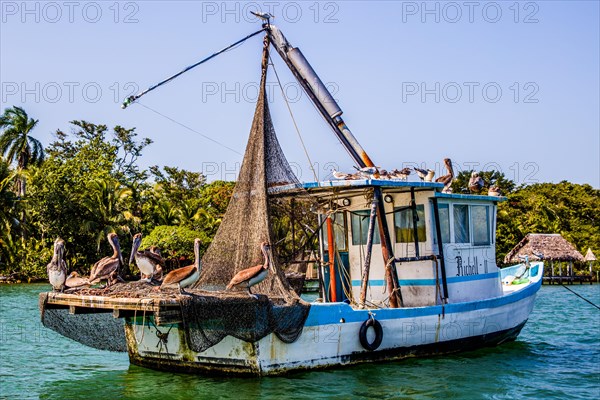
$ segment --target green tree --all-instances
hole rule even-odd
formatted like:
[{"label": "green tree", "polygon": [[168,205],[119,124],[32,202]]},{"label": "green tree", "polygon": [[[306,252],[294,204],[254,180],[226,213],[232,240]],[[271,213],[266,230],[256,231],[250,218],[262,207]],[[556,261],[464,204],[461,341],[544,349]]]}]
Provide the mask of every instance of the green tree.
[{"label": "green tree", "polygon": [[[110,248],[105,239],[107,233],[112,230],[118,233],[122,249],[127,249],[131,242],[130,232],[139,229],[141,204],[135,199],[134,194],[143,191],[145,171],[138,171],[135,160],[131,161],[131,157],[138,157],[148,141],[137,142],[133,131],[116,126],[111,133],[105,125],[98,125],[83,121],[73,121],[74,130],[69,134],[57,130],[55,140],[47,149],[48,158],[41,166],[32,168],[29,201],[29,219],[36,237],[48,247],[52,247],[52,241],[58,236],[66,240],[68,263],[84,274],[93,263],[110,252]],[[132,149],[136,152],[134,156],[127,156]],[[127,157],[129,161],[122,161]]]},{"label": "green tree", "polygon": [[20,173],[32,164],[38,164],[42,162],[44,158],[44,151],[41,142],[30,135],[30,133],[39,121],[29,117],[25,110],[19,107],[6,108],[0,119],[0,129],[3,131],[0,137],[0,153],[6,156],[9,162],[16,162],[19,177],[16,181],[17,185],[17,192],[20,197],[24,197],[26,192],[25,185],[26,180]]},{"label": "green tree", "polygon": [[551,183],[540,183],[523,187],[508,195],[507,201],[499,204],[497,222],[497,251],[498,259],[502,260],[507,252],[514,247],[527,233],[558,233],[575,245],[578,250],[584,254],[589,246],[595,252],[600,251],[600,191],[587,184],[581,185],[564,181],[557,184]]}]

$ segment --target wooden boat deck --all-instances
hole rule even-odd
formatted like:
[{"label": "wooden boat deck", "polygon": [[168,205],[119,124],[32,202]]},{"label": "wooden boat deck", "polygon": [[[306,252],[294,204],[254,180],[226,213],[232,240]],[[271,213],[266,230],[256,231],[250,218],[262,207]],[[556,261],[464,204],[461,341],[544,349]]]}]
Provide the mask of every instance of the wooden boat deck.
[{"label": "wooden boat deck", "polygon": [[45,302],[45,307],[49,309],[68,309],[70,314],[109,313],[113,313],[114,318],[132,317],[146,315],[146,316],[153,315],[157,325],[166,325],[182,322],[180,301],[176,298],[166,297],[148,297],[144,298],[126,297],[112,297],[97,295],[91,295],[75,294],[55,292],[40,293],[40,300],[47,295]]},{"label": "wooden boat deck", "polygon": [[[91,288],[85,288],[64,292],[57,292],[53,291],[40,293],[40,303],[47,309],[68,309],[70,314],[113,313],[114,318],[153,316],[155,324],[159,326],[179,323],[183,322],[181,300],[186,296],[218,297],[224,299],[240,298],[247,299],[246,291],[230,291],[226,292],[201,290],[193,289],[188,291],[189,295],[181,295],[177,289],[169,288],[159,291],[154,286],[137,281],[117,284],[105,289]],[[271,301],[276,304],[285,300],[278,297],[269,297]]]}]

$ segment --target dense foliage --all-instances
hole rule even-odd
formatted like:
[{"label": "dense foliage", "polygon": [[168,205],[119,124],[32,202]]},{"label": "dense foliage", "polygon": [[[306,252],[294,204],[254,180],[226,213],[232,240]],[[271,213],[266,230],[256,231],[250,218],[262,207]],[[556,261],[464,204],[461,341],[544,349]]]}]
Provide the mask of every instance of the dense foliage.
[{"label": "dense foliage", "polygon": [[[86,275],[95,261],[111,252],[105,236],[112,231],[118,234],[123,252],[128,255],[133,234],[140,232],[146,237],[155,238],[174,266],[193,259],[193,239],[198,236],[203,242],[202,250],[206,249],[219,224],[231,194],[233,183],[219,181],[208,184],[203,174],[166,167],[152,167],[149,172],[140,170],[137,161],[145,147],[151,144],[150,139],[138,139],[135,130],[117,126],[110,130],[104,125],[98,125],[83,121],[73,121],[71,133],[57,131],[53,142],[34,161],[20,167],[17,159],[0,157],[0,274],[21,278],[45,277],[45,267],[52,255],[52,243],[57,236],[63,238],[67,244],[66,258],[68,267]],[[27,193],[20,197],[21,186],[18,179],[27,180]],[[12,137],[21,137],[11,128],[10,137],[1,136],[7,144]],[[11,146],[6,146],[7,157],[14,153]],[[32,128],[27,128],[27,137]]]},{"label": "dense foliage", "polygon": [[[145,147],[151,144],[151,140],[137,137],[135,130],[117,126],[112,129],[84,121],[73,121],[71,133],[56,131],[56,140],[45,149],[30,135],[37,122],[19,108],[6,109],[0,122],[0,274],[21,278],[45,277],[45,266],[51,258],[53,240],[59,236],[67,242],[67,265],[85,275],[93,263],[111,252],[105,237],[110,232],[117,232],[126,257],[129,252],[133,234],[143,232],[143,248],[152,244],[160,247],[171,268],[193,260],[193,238],[201,238],[203,253],[215,234],[229,201],[234,183],[218,181],[209,184],[201,173],[170,167],[151,167],[148,171],[139,169],[137,162]],[[514,183],[495,171],[480,171],[485,183],[483,192],[491,185],[499,186],[509,200],[499,204],[497,246],[499,260],[528,233],[560,233],[583,253],[590,247],[596,254],[600,255],[600,191],[588,185],[578,185],[567,182],[538,184],[516,188]],[[307,247],[315,247],[314,217],[309,204],[280,201],[273,203],[273,212],[278,216],[272,228],[283,256],[289,256]],[[468,181],[472,171],[463,171],[452,184],[455,193],[468,192]]]}]

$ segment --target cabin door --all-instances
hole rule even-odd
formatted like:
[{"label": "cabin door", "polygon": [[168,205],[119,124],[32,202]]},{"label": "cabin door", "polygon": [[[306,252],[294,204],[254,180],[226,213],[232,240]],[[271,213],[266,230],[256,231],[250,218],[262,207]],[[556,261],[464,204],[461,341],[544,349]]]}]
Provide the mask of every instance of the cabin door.
[{"label": "cabin door", "polygon": [[[335,300],[339,302],[349,299],[346,293],[350,293],[351,289],[350,272],[350,267],[347,242],[348,233],[347,228],[345,212],[339,212],[331,215],[333,225],[334,247],[334,263],[336,296]],[[331,280],[329,264],[329,253],[327,227],[325,222],[322,229],[323,257],[324,262],[323,273],[323,279],[325,299],[328,302],[332,301],[331,290]]]}]

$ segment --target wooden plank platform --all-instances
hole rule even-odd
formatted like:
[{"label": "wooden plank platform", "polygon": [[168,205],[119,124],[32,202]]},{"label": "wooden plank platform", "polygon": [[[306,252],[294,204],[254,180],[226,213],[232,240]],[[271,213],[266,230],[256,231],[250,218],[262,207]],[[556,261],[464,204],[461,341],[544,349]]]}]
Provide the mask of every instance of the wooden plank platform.
[{"label": "wooden plank platform", "polygon": [[[73,294],[56,292],[48,292],[48,295],[45,306],[50,309],[68,309],[70,314],[112,313],[115,318],[133,317],[137,315],[154,315],[156,325],[162,325],[173,324],[182,322],[181,309],[179,300],[171,298],[139,298],[111,297]],[[40,297],[46,294],[41,292]]]}]

